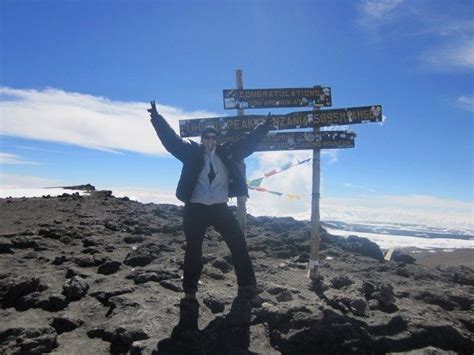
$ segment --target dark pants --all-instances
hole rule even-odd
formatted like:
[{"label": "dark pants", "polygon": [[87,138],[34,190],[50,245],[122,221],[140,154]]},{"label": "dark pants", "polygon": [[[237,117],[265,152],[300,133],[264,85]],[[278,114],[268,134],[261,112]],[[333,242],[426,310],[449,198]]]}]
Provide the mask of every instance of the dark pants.
[{"label": "dark pants", "polygon": [[184,269],[183,288],[186,293],[196,292],[203,265],[202,258],[202,247],[203,241],[206,231],[209,226],[213,226],[216,231],[221,234],[231,252],[239,287],[244,286],[256,286],[256,281],[254,271],[248,252],[245,237],[237,221],[229,207],[224,203],[221,204],[207,205],[196,203],[187,203],[184,208],[183,227],[186,239],[186,247],[184,265]]}]

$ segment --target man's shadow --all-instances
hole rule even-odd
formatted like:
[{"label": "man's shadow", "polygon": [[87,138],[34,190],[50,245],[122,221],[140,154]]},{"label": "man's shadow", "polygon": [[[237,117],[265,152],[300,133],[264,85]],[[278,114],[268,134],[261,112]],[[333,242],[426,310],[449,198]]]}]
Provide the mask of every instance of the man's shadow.
[{"label": "man's shadow", "polygon": [[251,307],[248,301],[240,297],[236,297],[233,301],[230,311],[226,314],[222,316],[218,316],[207,325],[205,329],[199,330],[198,325],[199,307],[199,303],[182,299],[180,302],[180,318],[178,323],[174,328],[170,338],[159,341],[157,348],[152,354],[158,355],[173,354],[253,354],[248,350],[250,343],[250,329]]}]

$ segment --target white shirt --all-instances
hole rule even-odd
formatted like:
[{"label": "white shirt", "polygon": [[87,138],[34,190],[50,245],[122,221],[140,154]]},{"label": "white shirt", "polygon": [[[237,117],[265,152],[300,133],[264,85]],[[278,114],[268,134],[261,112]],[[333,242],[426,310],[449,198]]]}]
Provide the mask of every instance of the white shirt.
[{"label": "white shirt", "polygon": [[[215,148],[211,151],[204,150],[204,164],[199,176],[198,180],[191,197],[190,202],[209,205],[228,202],[229,184],[229,174],[227,168],[215,152]],[[210,164],[211,162],[216,175],[212,182],[209,181]]]}]

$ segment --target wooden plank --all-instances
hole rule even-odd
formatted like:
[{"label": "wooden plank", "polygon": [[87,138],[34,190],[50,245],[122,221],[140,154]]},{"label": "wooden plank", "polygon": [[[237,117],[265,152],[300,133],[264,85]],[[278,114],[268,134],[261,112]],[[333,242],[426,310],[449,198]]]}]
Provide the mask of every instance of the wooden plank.
[{"label": "wooden plank", "polygon": [[238,108],[247,109],[281,107],[301,107],[324,106],[331,106],[331,88],[318,86],[311,88],[283,88],[261,89],[242,89],[238,90],[232,89],[223,89],[224,109],[236,109]]},{"label": "wooden plank", "polygon": [[[317,133],[309,131],[307,132],[280,132],[267,134],[266,136],[256,149],[256,151],[272,151],[295,150],[324,149],[336,149],[351,148],[355,147],[355,139],[356,135],[354,132],[342,131],[324,131]],[[230,142],[230,143],[238,141],[242,137],[236,136],[225,136],[219,138],[221,143]]]},{"label": "wooden plank", "polygon": [[[276,114],[272,115],[272,123],[275,130],[282,130],[343,125],[358,124],[382,121],[382,105],[371,105],[373,106],[352,107],[348,108],[311,111],[302,111],[285,114]],[[207,126],[211,125],[218,129],[221,135],[235,135],[244,132],[249,132],[266,119],[266,115],[238,115],[238,116],[202,118],[185,120],[179,120],[180,130],[181,137],[188,137],[199,136],[201,131]]]}]

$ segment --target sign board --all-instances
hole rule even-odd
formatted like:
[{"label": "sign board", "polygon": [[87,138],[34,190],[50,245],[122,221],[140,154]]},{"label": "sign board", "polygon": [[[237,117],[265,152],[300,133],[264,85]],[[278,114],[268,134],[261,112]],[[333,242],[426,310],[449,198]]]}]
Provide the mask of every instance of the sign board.
[{"label": "sign board", "polygon": [[[267,134],[255,151],[271,151],[294,150],[330,149],[334,149],[351,148],[355,147],[355,139],[356,135],[354,132],[342,131],[323,131],[319,133],[309,132],[291,132],[271,133]],[[238,136],[224,136],[219,140],[223,142],[234,142],[242,138]]]},{"label": "sign board", "polygon": [[303,107],[326,106],[331,106],[331,88],[327,87],[315,87],[311,88],[292,88],[270,89],[223,89],[224,109],[251,109],[262,108],[285,107]]},{"label": "sign board", "polygon": [[[290,113],[283,115],[272,115],[273,125],[275,130],[281,130],[328,126],[356,124],[382,121],[382,105],[373,105],[371,106],[356,107],[337,109],[332,109],[313,111],[303,111]],[[198,119],[182,120],[179,121],[181,137],[188,137],[199,136],[201,131],[207,126],[211,125],[218,129],[221,135],[235,135],[244,132],[249,132],[266,119],[266,115],[248,115],[242,116],[219,117]]]}]

